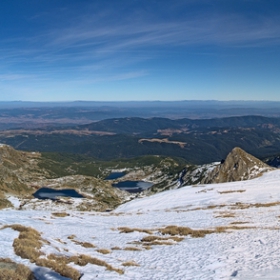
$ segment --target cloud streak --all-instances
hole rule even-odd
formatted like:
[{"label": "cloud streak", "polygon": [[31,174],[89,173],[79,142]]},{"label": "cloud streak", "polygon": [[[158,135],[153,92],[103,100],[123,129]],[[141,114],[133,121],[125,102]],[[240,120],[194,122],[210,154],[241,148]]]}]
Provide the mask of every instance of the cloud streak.
[{"label": "cloud streak", "polygon": [[[153,71],[159,73],[162,69],[156,64],[161,64],[167,57],[171,59],[173,54],[180,55],[190,54],[196,57],[202,54],[219,56],[228,55],[228,50],[275,47],[280,45],[280,20],[277,14],[263,14],[255,11],[250,14],[226,9],[211,9],[215,6],[207,1],[177,1],[175,6],[171,1],[153,1],[143,8],[142,1],[112,1],[113,7],[105,5],[101,7],[97,5],[104,2],[97,2],[82,9],[69,11],[65,8],[53,13],[49,12],[39,13],[29,19],[33,26],[32,32],[22,34],[18,32],[5,37],[0,37],[0,81],[4,83],[25,81],[29,83],[38,83],[42,81],[51,83],[90,84],[130,80],[153,75]],[[209,5],[207,9],[200,9],[201,3]],[[133,3],[142,3],[134,8]],[[220,48],[226,52],[219,53]],[[120,3],[127,3],[122,7]]]},{"label": "cloud streak", "polygon": [[88,20],[76,27],[58,31],[47,35],[49,39],[47,46],[52,47],[70,48],[91,47],[95,49],[106,49],[115,50],[135,48],[136,49],[147,48],[164,44],[166,47],[200,45],[217,45],[230,46],[233,44],[240,47],[245,46],[249,43],[270,44],[280,43],[280,22],[278,17],[270,18],[258,16],[252,20],[238,14],[230,14],[226,15],[218,14],[213,14],[209,15],[205,14],[200,16],[199,18],[191,16],[187,19],[160,20],[146,21],[142,19],[124,20],[120,22],[111,22],[107,23],[106,19],[96,26]]},{"label": "cloud streak", "polygon": [[[220,46],[225,48],[232,47],[240,47],[255,46],[257,47],[280,44],[280,21],[277,17],[271,18],[258,16],[251,21],[242,15],[236,14],[203,14],[199,17],[189,15],[185,18],[173,19],[166,20],[157,18],[148,20],[140,16],[137,17],[127,16],[117,22],[110,19],[113,15],[109,13],[93,20],[90,17],[86,17],[75,26],[64,27],[62,28],[47,30],[42,34],[33,36],[25,39],[19,38],[21,49],[17,49],[19,44],[14,44],[15,47],[9,47],[1,51],[0,60],[5,60],[9,62],[23,62],[27,59],[35,63],[56,63],[63,62],[67,64],[89,61],[94,61],[99,64],[102,59],[107,59],[115,55],[121,55],[129,60],[138,55],[151,52],[154,56],[153,48],[158,48],[165,49],[181,47]],[[146,60],[143,55],[142,59]]]}]

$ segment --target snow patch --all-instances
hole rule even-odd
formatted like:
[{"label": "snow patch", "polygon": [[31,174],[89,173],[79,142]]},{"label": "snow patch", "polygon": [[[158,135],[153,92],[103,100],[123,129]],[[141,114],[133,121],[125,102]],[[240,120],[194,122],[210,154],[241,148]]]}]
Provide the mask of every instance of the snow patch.
[{"label": "snow patch", "polygon": [[[261,177],[248,181],[215,184],[209,185],[189,186],[176,190],[165,191],[152,196],[134,200],[120,206],[114,211],[109,213],[83,212],[68,210],[66,217],[58,217],[52,214],[54,209],[46,212],[46,202],[40,202],[41,210],[21,210],[8,209],[0,211],[0,222],[2,226],[19,223],[37,229],[48,242],[41,250],[47,254],[53,254],[73,255],[84,254],[98,258],[117,268],[125,270],[123,275],[107,270],[103,267],[89,264],[85,266],[69,265],[76,268],[83,274],[80,280],[99,279],[161,279],[165,280],[174,279],[271,279],[279,279],[280,267],[279,249],[280,245],[279,211],[280,207],[276,202],[280,202],[279,182],[280,178],[280,170],[268,172]],[[149,234],[139,231],[128,233],[120,233],[118,227],[124,227],[153,230],[153,235],[161,236],[158,229],[169,225],[174,225],[199,229],[214,229],[219,226],[249,227],[242,229],[230,229],[225,233],[213,233],[201,238],[184,237],[183,241],[167,246],[152,245],[150,251],[141,247],[141,239]],[[38,279],[67,280],[54,272],[44,268],[39,268],[14,254],[12,243],[19,233],[8,228],[0,230],[1,247],[0,251],[1,257],[8,257],[17,262],[29,266],[35,273]],[[97,247],[87,248],[81,246],[79,242],[93,243]],[[131,260],[140,265],[127,267],[122,264]],[[109,249],[110,253],[106,255],[101,254],[97,250],[102,248]],[[132,251],[124,250],[125,247],[140,247],[141,251]],[[263,204],[271,203],[271,207],[254,207],[256,203]],[[237,206],[245,203],[252,206],[242,209]],[[67,237],[75,235],[74,239],[77,243]],[[61,210],[58,205],[55,212]],[[118,247],[120,250],[111,250]]]}]

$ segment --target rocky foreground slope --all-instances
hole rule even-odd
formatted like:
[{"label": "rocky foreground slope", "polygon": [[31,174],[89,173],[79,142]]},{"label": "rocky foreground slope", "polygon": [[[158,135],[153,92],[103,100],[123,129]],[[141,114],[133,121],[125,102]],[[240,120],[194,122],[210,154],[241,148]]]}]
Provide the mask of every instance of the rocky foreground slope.
[{"label": "rocky foreground slope", "polygon": [[[33,199],[32,194],[41,187],[49,187],[55,189],[74,189],[84,195],[85,199],[76,200],[75,205],[71,199],[65,200],[62,199],[52,203],[49,200],[48,202],[53,208],[57,208],[57,203],[63,204],[63,203],[67,204],[68,208],[73,204],[74,209],[85,210],[90,210],[103,211],[107,209],[112,209],[126,200],[129,196],[127,193],[116,188],[113,188],[109,182],[93,177],[80,175],[66,176],[58,178],[51,178],[50,173],[47,169],[42,168],[38,165],[42,160],[41,153],[31,152],[33,153],[18,151],[7,145],[0,144],[0,208],[12,206],[6,196],[14,196],[20,199],[22,209],[31,203],[33,208],[36,208],[37,199]],[[41,200],[39,204],[43,204]]]}]

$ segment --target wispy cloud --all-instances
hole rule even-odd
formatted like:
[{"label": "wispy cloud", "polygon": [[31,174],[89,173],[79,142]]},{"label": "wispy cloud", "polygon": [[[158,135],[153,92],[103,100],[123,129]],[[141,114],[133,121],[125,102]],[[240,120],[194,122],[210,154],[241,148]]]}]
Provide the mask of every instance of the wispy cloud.
[{"label": "wispy cloud", "polygon": [[[14,65],[19,65],[18,74],[14,78],[19,80],[26,64],[40,75],[47,75],[54,71],[62,73],[66,71],[73,71],[71,77],[82,75],[100,77],[100,71],[107,72],[109,77],[113,77],[112,72],[118,70],[118,75],[124,79],[129,79],[135,75],[146,75],[149,71],[146,66],[141,65],[142,62],[165,56],[167,51],[172,49],[205,46],[220,46],[225,48],[254,46],[258,47],[280,44],[280,19],[274,15],[270,17],[256,14],[251,19],[242,14],[205,11],[192,13],[187,11],[176,18],[179,9],[185,9],[184,1],[177,1],[181,3],[170,7],[162,4],[161,16],[154,15],[152,10],[141,12],[137,10],[130,13],[122,13],[122,9],[119,16],[114,9],[108,9],[99,13],[92,15],[90,10],[84,14],[73,15],[71,19],[61,18],[67,22],[62,25],[57,23],[46,29],[28,36],[1,41],[0,62],[7,67]],[[13,76],[0,76],[0,80],[12,80]],[[175,15],[167,18],[162,15],[169,15],[168,11],[169,7]],[[128,66],[137,65],[138,70],[126,70]],[[39,20],[41,15],[36,15],[32,20]],[[193,4],[197,1],[188,1],[188,4]],[[158,49],[163,50],[158,53]]]},{"label": "wispy cloud", "polygon": [[[146,50],[154,46],[168,47],[202,45],[245,46],[249,44],[280,44],[280,21],[277,16],[270,18],[256,15],[253,19],[249,19],[244,16],[239,14],[203,13],[199,15],[194,15],[186,14],[185,18],[181,16],[179,19],[173,18],[167,20],[160,18],[144,17],[141,15],[124,15],[124,18],[118,18],[114,19],[116,12],[110,11],[94,19],[89,15],[72,20],[78,24],[73,25],[69,23],[69,27],[61,27],[50,30],[45,30],[43,34],[38,34],[32,37],[26,38],[19,38],[23,46],[33,49],[34,54],[48,54],[54,58],[61,59],[67,59],[67,54],[73,55],[75,53],[83,59],[83,53],[90,50],[93,58],[96,55],[118,52]],[[18,56],[25,56],[25,49],[18,53]]]},{"label": "wispy cloud", "polygon": [[0,81],[14,81],[30,79],[36,79],[39,78],[33,75],[16,74],[0,74]]},{"label": "wispy cloud", "polygon": [[69,50],[77,48],[92,48],[100,53],[102,51],[116,51],[147,48],[155,46],[173,46],[214,45],[230,46],[233,44],[237,46],[245,46],[249,43],[270,44],[280,43],[280,20],[276,17],[269,18],[261,16],[257,16],[252,19],[247,19],[244,15],[234,14],[227,14],[225,15],[216,13],[214,14],[201,14],[199,17],[190,15],[185,18],[167,20],[161,19],[148,20],[139,18],[131,19],[125,19],[119,22],[106,21],[104,18],[97,26],[89,20],[82,21],[78,26],[52,32],[47,35],[48,39],[47,47],[61,48]]},{"label": "wispy cloud", "polygon": [[132,79],[147,76],[149,72],[145,71],[129,71],[131,72],[122,73],[118,74],[100,75],[97,77],[79,78],[74,80],[73,82],[76,83],[81,83],[86,84],[84,83],[90,84],[104,82],[119,81]]}]

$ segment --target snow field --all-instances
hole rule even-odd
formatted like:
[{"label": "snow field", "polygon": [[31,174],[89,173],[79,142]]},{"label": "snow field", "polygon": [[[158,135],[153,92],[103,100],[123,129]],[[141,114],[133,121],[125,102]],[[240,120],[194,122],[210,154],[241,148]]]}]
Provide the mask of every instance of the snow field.
[{"label": "snow field", "polygon": [[[8,224],[20,224],[32,227],[42,233],[42,237],[51,243],[43,246],[42,251],[48,255],[52,253],[69,256],[81,254],[86,254],[103,260],[114,267],[124,269],[123,275],[108,270],[104,267],[89,264],[85,266],[71,265],[83,273],[82,280],[101,279],[206,279],[279,279],[280,267],[280,202],[280,193],[279,188],[280,170],[269,172],[254,180],[239,182],[198,186],[188,186],[180,189],[163,192],[150,197],[134,200],[123,205],[111,213],[103,213],[68,211],[69,216],[63,217],[54,217],[50,211],[38,210],[26,210],[22,211],[9,209],[0,211],[0,222],[2,226]],[[229,227],[226,232],[209,234],[201,238],[185,237],[183,241],[168,245],[152,245],[150,250],[144,249],[142,245],[134,242],[141,243],[141,239],[149,234],[137,231],[129,233],[120,233],[118,227],[124,227],[153,230],[153,235],[161,235],[157,229],[172,225],[188,227],[194,229],[214,229],[219,226]],[[19,263],[25,264],[31,267],[40,280],[66,279],[48,269],[37,267],[26,260],[22,259],[14,254],[12,244],[19,233],[8,228],[0,231],[1,246],[0,251],[1,257],[8,257]],[[72,241],[87,242],[94,244],[96,248],[86,248]],[[133,261],[140,266],[122,266],[126,261]],[[110,253],[105,255],[96,251],[100,249],[109,249]],[[125,247],[138,247],[141,251],[127,251]],[[111,250],[118,246],[121,250]],[[72,239],[68,239],[72,235],[76,236]]]}]

